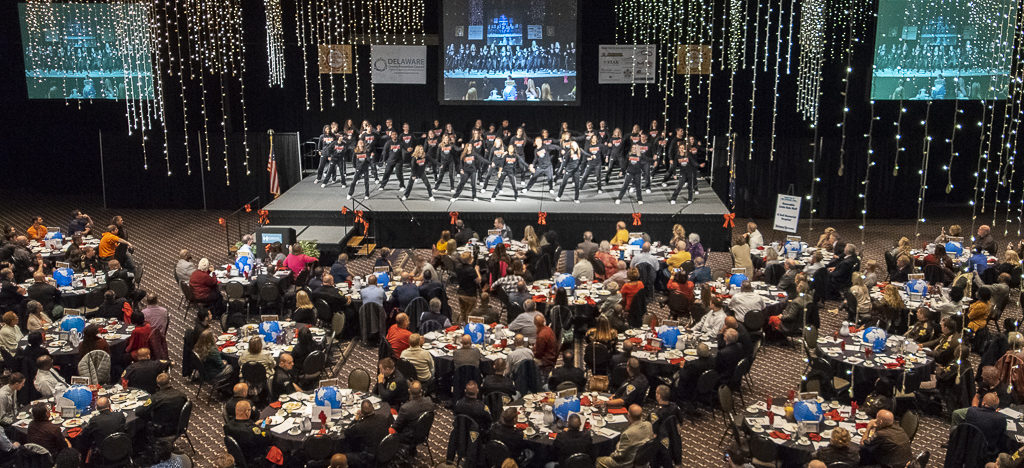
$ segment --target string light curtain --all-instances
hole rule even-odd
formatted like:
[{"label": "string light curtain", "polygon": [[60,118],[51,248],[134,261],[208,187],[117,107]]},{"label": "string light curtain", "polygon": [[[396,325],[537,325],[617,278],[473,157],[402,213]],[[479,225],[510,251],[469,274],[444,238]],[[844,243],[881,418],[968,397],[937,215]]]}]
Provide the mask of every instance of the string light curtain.
[{"label": "string light curtain", "polygon": [[269,85],[274,86],[283,87],[285,78],[284,38],[281,4],[281,0],[264,0],[264,6],[266,14],[266,24],[267,58],[269,74]]}]

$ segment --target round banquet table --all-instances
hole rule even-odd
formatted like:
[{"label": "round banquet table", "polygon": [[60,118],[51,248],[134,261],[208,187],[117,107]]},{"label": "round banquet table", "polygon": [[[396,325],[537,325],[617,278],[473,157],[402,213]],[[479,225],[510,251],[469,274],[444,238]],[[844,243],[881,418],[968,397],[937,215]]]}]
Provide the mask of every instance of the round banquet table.
[{"label": "round banquet table", "polygon": [[[947,294],[944,296],[940,294],[930,294],[926,296],[922,296],[916,295],[912,296],[908,293],[904,283],[900,282],[881,282],[870,288],[870,296],[873,301],[880,302],[883,298],[882,289],[890,284],[896,287],[898,292],[908,311],[912,313],[922,306],[928,309],[942,317],[956,313],[962,314],[966,314],[973,299],[968,296],[964,297],[960,302],[953,302],[948,299],[948,288],[943,288]],[[917,319],[911,317],[907,319],[912,322]]]},{"label": "round banquet table", "polygon": [[[260,415],[261,419],[271,418],[267,424],[267,432],[276,446],[284,451],[293,451],[301,449],[304,438],[319,433],[319,428],[304,431],[297,425],[306,420],[315,426],[320,424],[319,418],[314,421],[311,415],[314,404],[314,392],[297,392],[287,395],[282,395],[280,400],[263,409]],[[345,389],[339,389],[342,402],[341,408],[334,410],[328,421],[327,434],[341,439],[345,429],[353,423],[363,400],[369,398],[378,414],[390,414],[392,408],[385,402],[381,401],[378,397]],[[291,430],[282,430],[281,425]]]},{"label": "round banquet table", "polygon": [[[216,343],[224,359],[239,370],[239,358],[247,351],[249,338],[253,336],[258,336],[258,326],[254,324],[245,324],[240,330],[233,327],[228,329],[226,333],[219,335]],[[276,359],[283,352],[291,352],[297,342],[296,322],[288,321],[279,321],[283,336],[288,338],[286,343],[269,343],[265,341],[263,350]],[[327,334],[323,328],[310,327],[315,342],[322,347],[326,340]],[[300,370],[303,363],[295,363]]]},{"label": "round banquet table", "polygon": [[[860,401],[873,390],[874,382],[877,378],[884,375],[898,387],[902,387],[906,393],[917,389],[922,381],[927,380],[934,367],[934,359],[925,355],[923,348],[915,353],[901,353],[897,343],[902,337],[890,336],[885,351],[878,353],[873,352],[868,360],[865,351],[866,345],[862,344],[860,332],[836,338],[830,336],[819,337],[817,346],[820,356],[827,360],[837,371],[837,375],[852,382],[855,400]],[[898,361],[901,357],[904,361],[902,365]]]},{"label": "round banquet table", "polygon": [[[76,333],[60,330],[59,323],[54,323],[44,332],[44,345],[54,360],[54,364],[61,367],[61,375],[67,379],[76,374],[78,362],[80,358],[77,347],[64,340],[60,340],[60,333]],[[97,324],[102,326],[100,336],[106,340],[109,346],[113,365],[118,365],[117,356],[125,355],[126,344],[135,325],[125,325],[114,319],[96,318],[86,320],[87,324]],[[25,348],[28,344],[28,335],[26,334],[19,342],[19,349]]]},{"label": "round banquet table", "polygon": [[[455,370],[453,353],[460,345],[460,340],[464,332],[465,326],[452,326],[443,330],[439,330],[425,334],[423,348],[429,352],[433,358],[435,365],[435,375],[441,379],[450,379]],[[491,374],[493,362],[499,358],[506,359],[508,354],[507,345],[511,344],[515,334],[504,327],[498,328],[488,324],[483,324],[485,328],[485,343],[472,345],[481,352],[481,358],[480,367],[481,375],[485,376]],[[439,379],[440,387],[447,389]],[[506,345],[501,344],[502,339],[506,340]]]},{"label": "round banquet table", "polygon": [[[134,440],[145,428],[144,422],[137,417],[135,413],[136,409],[143,406],[150,396],[147,392],[137,389],[124,389],[119,385],[109,386],[104,386],[98,390],[98,396],[107,396],[111,399],[112,411],[121,411],[126,417],[127,434]],[[61,427],[63,434],[68,437],[68,430],[87,425],[88,421],[97,414],[94,403],[86,413],[76,418],[65,420],[61,419],[59,413],[51,412],[51,422]],[[25,406],[16,416],[13,426],[23,443],[27,436],[28,426],[31,421],[31,416],[29,412],[30,406]],[[43,403],[52,408],[54,398],[34,400],[32,404]],[[73,446],[75,437],[71,437]]]},{"label": "round banquet table", "polygon": [[[534,451],[534,460],[555,461],[553,450],[554,433],[562,431],[560,427],[549,427],[543,423],[544,406],[554,404],[556,394],[551,391],[525,395],[504,408],[512,408],[518,411],[517,427],[524,430],[525,439],[529,448]],[[624,408],[600,409],[592,404],[601,401],[607,401],[612,394],[587,392],[581,395],[581,412],[584,419],[584,424],[591,432],[595,453],[600,456],[607,455],[613,452],[621,433],[629,426]]]},{"label": "round banquet table", "polygon": [[[71,244],[71,237],[67,236],[61,243],[61,247],[57,249],[50,249],[45,244],[40,244],[38,241],[34,242],[30,242],[30,249],[33,255],[38,254],[42,256],[45,260],[54,261],[59,261],[63,260]],[[82,248],[87,247],[99,248],[100,240],[91,236],[83,237]]]},{"label": "round banquet table", "polygon": [[[650,343],[657,336],[648,328],[642,328],[630,329],[619,335],[617,350],[621,352],[626,341],[634,342],[634,350],[631,355],[639,360],[642,367],[646,366],[648,370],[644,372],[649,376],[654,375],[670,375],[678,369],[680,362],[697,360],[697,346],[701,343],[707,344],[713,351],[717,351],[718,346],[716,337],[697,333],[684,327],[677,327],[681,332],[677,339],[677,344],[682,343],[682,348],[665,349],[660,347],[652,347]],[[669,327],[663,326],[658,329],[661,333]]]},{"label": "round banquet table", "polygon": [[836,401],[828,402],[819,397],[819,401],[826,416],[820,428],[820,433],[809,433],[802,437],[798,433],[797,423],[786,421],[784,407],[787,397],[774,397],[771,410],[774,416],[769,422],[767,401],[761,401],[746,408],[740,412],[743,419],[743,428],[752,437],[760,437],[776,444],[779,449],[779,457],[783,467],[802,467],[810,460],[813,452],[828,444],[831,436],[832,428],[843,427],[849,431],[855,444],[859,444],[861,437],[857,430],[866,427],[869,418],[863,410],[858,410],[854,418],[850,417],[852,408]]},{"label": "round banquet table", "polygon": [[[66,308],[82,308],[85,304],[85,298],[87,294],[95,290],[106,290],[106,280],[103,271],[93,273],[88,272],[82,273],[75,273],[70,286],[57,287],[61,294],[58,304]],[[34,283],[34,279],[30,278],[19,285],[27,289]]]}]

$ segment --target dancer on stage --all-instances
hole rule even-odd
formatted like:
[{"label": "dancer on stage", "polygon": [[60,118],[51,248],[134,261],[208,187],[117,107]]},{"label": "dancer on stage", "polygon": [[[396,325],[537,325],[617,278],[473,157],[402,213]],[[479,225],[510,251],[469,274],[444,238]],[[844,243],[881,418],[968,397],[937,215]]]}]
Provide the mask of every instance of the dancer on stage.
[{"label": "dancer on stage", "polygon": [[[691,158],[691,154],[688,146],[681,140],[677,145],[671,168],[665,180],[669,180],[671,176],[678,169],[680,173],[676,187],[670,200],[670,204],[676,204],[677,198],[684,186],[688,187],[688,196],[687,205],[691,204],[693,200],[697,169],[695,165],[696,161]],[[662,186],[667,186],[664,182]]]},{"label": "dancer on stage", "polygon": [[346,177],[345,164],[345,158],[347,150],[346,142],[343,135],[336,133],[329,160],[329,167],[322,183],[321,188],[325,188],[328,184],[333,184],[339,177],[343,187],[346,186],[345,175]]},{"label": "dancer on stage", "polygon": [[364,120],[362,123],[362,131],[359,136],[359,140],[363,141],[365,150],[371,155],[371,161],[373,164],[370,169],[372,171],[375,182],[379,180],[376,164],[377,159],[376,152],[376,147],[378,136],[375,132],[372,126],[368,120]]},{"label": "dancer on stage", "polygon": [[354,177],[349,187],[347,199],[351,200],[359,178],[363,178],[365,191],[364,200],[369,199],[369,169],[373,165],[371,156],[364,140],[361,139],[357,141],[356,146],[353,151],[353,164],[355,171]]},{"label": "dancer on stage", "polygon": [[481,162],[485,170],[482,183],[482,190],[486,191],[490,179],[493,174],[497,172],[497,167],[500,159],[503,158],[506,151],[503,141],[498,137],[491,138],[490,133],[486,136],[492,142],[487,144],[486,150]]},{"label": "dancer on stage", "polygon": [[[700,172],[706,165],[707,149],[704,148],[702,142],[699,141],[692,135],[687,138],[690,155],[690,158],[695,167],[693,168],[694,172],[694,180],[700,177]],[[694,193],[699,196],[699,187],[694,186]]]},{"label": "dancer on stage", "polygon": [[641,187],[642,159],[642,151],[639,145],[632,147],[626,161],[625,178],[621,189],[615,201],[615,204],[620,204],[622,198],[625,194],[629,186],[633,184],[637,197],[639,205],[643,204]]},{"label": "dancer on stage", "polygon": [[633,147],[637,149],[641,158],[640,162],[643,176],[644,187],[646,188],[647,193],[651,193],[651,175],[653,168],[657,167],[657,161],[653,159],[651,143],[646,133],[640,133],[638,143]]},{"label": "dancer on stage", "polygon": [[552,163],[552,155],[557,149],[556,145],[544,144],[542,137],[536,137],[534,142],[535,150],[534,162],[529,167],[529,171],[533,174],[523,192],[528,192],[533,186],[541,175],[544,175],[547,181],[549,189],[549,193],[554,193],[554,177]]},{"label": "dancer on stage", "polygon": [[599,194],[603,194],[602,185],[601,169],[603,165],[604,159],[607,148],[601,144],[597,134],[593,133],[590,137],[588,142],[585,142],[583,148],[584,153],[585,167],[581,178],[580,185],[586,187],[587,181],[591,174],[595,176],[597,188]]},{"label": "dancer on stage", "polygon": [[[460,180],[458,186],[452,199],[453,202],[458,200],[465,185],[469,180],[472,191],[472,197],[473,201],[478,201],[477,196],[477,174],[479,157],[477,151],[473,147],[473,141],[470,144],[464,145],[461,157],[460,175]],[[474,129],[474,135],[479,134]],[[479,140],[474,141],[479,143]]]},{"label": "dancer on stage", "polygon": [[625,165],[624,156],[626,152],[626,145],[620,128],[615,128],[605,146],[609,149],[608,168],[605,174],[605,184],[609,184],[610,177],[617,165],[620,172],[625,169]]},{"label": "dancer on stage", "polygon": [[441,139],[438,149],[439,159],[438,164],[440,168],[435,182],[434,191],[439,190],[440,185],[443,178],[446,173],[448,174],[449,185],[452,195],[455,191],[455,186],[454,175],[457,169],[459,163],[458,156],[462,150],[462,146],[455,144],[455,135],[447,132]]},{"label": "dancer on stage", "polygon": [[521,126],[516,129],[515,134],[510,140],[506,140],[509,142],[506,146],[506,150],[511,153],[520,158],[524,163],[517,167],[517,176],[525,183],[526,164],[526,147],[528,140],[524,127]]},{"label": "dancer on stage", "polygon": [[[330,159],[330,155],[333,150],[335,136],[331,129],[331,125],[324,125],[322,134],[319,138],[318,145],[320,153],[320,159],[317,172],[317,176],[313,184],[320,184],[324,177],[325,168],[328,166]],[[325,184],[320,186],[325,188]]]},{"label": "dancer on stage", "polygon": [[403,123],[402,128],[402,132],[399,136],[399,140],[401,141],[402,153],[402,161],[405,165],[411,163],[412,155],[416,145],[415,136],[411,133],[410,128],[408,123]]},{"label": "dancer on stage", "polygon": [[[431,129],[423,136],[424,144],[424,148],[427,156],[431,162],[431,169],[436,178],[439,169],[438,164],[439,157],[438,152],[438,147],[441,133],[441,129]],[[439,124],[435,121],[435,127]]]},{"label": "dancer on stage", "polygon": [[411,157],[411,176],[409,182],[401,199],[407,200],[411,192],[416,179],[421,179],[427,191],[429,200],[434,201],[435,199],[433,195],[430,183],[426,175],[426,170],[429,164],[434,164],[433,160],[427,156],[425,151],[422,145],[417,145],[413,151]]},{"label": "dancer on stage", "polygon": [[602,144],[606,143],[610,137],[612,132],[607,126],[606,121],[601,120],[598,125],[597,133]]},{"label": "dancer on stage", "polygon": [[[510,151],[506,148],[500,147],[493,152],[492,166],[496,168],[498,177],[490,201],[494,202],[502,187],[504,181],[508,178],[512,189],[515,201],[519,201],[518,192],[518,188],[515,173],[517,168],[525,166],[525,160],[514,152],[514,150]],[[496,144],[500,144],[502,140],[496,138]]]},{"label": "dancer on stage", "polygon": [[[563,142],[568,142],[568,151],[564,152],[565,158],[562,167],[563,175],[559,190],[554,201],[559,201],[564,192],[568,181],[572,180],[574,187],[574,203],[579,203],[580,177],[583,171],[582,164],[582,152],[579,145],[576,141],[568,140],[563,140]],[[566,132],[563,137],[568,137],[570,133]]]},{"label": "dancer on stage", "polygon": [[400,189],[405,189],[404,172],[404,164],[403,147],[396,131],[392,130],[387,134],[388,138],[385,143],[384,148],[384,157],[386,164],[383,177],[378,186],[381,189],[385,189],[392,173],[395,172],[398,180]]}]

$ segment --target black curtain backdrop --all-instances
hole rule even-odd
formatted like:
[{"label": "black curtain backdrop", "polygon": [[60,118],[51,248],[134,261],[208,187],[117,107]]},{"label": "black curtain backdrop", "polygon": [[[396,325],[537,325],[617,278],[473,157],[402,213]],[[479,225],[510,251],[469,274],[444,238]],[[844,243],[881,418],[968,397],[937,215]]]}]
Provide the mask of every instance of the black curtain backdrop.
[{"label": "black curtain backdrop", "polygon": [[[369,46],[358,46],[360,106],[354,101],[356,81],[349,77],[348,102],[342,101],[341,81],[335,77],[335,107],[330,107],[328,79],[323,78],[324,110],[319,107],[315,48],[309,47],[310,111],[305,108],[302,53],[296,42],[294,1],[283,1],[287,75],[284,88],[268,88],[264,12],[260,2],[243,3],[246,50],[245,90],[250,176],[246,176],[241,142],[242,120],[237,97],[227,110],[228,156],[232,184],[226,185],[219,104],[210,104],[210,171],[200,176],[200,167],[206,168],[205,151],[199,151],[202,118],[198,108],[198,84],[189,83],[189,158],[192,174],[187,174],[181,97],[177,77],[165,77],[169,156],[164,158],[164,137],[158,121],[144,145],[137,133],[128,134],[123,101],[70,102],[27,99],[16,3],[0,3],[0,71],[4,142],[0,147],[4,167],[15,169],[5,180],[9,189],[55,191],[72,195],[101,193],[100,132],[110,206],[202,208],[204,184],[208,208],[234,208],[257,195],[268,201],[266,162],[266,129],[276,130],[275,147],[284,188],[298,178],[296,142],[316,137],[325,122],[355,119],[408,121],[414,129],[423,129],[435,118],[466,130],[472,121],[524,123],[532,134],[566,120],[573,129],[582,129],[586,120],[607,120],[612,127],[647,126],[652,119],[669,120],[669,127],[683,125],[687,93],[680,75],[667,117],[661,92],[652,87],[646,96],[641,85],[631,94],[630,85],[597,85],[598,45],[615,43],[614,1],[594,0],[580,3],[579,106],[559,107],[442,106],[437,102],[439,47],[429,46],[426,85],[379,85],[371,102],[369,82]],[[749,154],[752,69],[740,70],[735,77],[733,123],[736,135],[736,211],[740,216],[771,217],[777,193],[810,194],[815,131],[795,110],[798,46],[793,44],[792,74],[780,73],[774,160],[770,160],[774,67],[758,71],[753,154]],[[860,217],[871,108],[867,96],[873,52],[874,25],[870,22],[856,37],[848,97],[845,157],[841,153],[845,61],[837,51],[825,62],[821,101],[820,146],[814,175],[819,178],[812,201],[817,217]],[[901,108],[899,102],[879,101],[873,104],[876,118],[871,138],[873,151],[866,211],[871,218],[915,217],[922,166],[926,101],[905,101],[898,175],[892,175],[898,153],[895,122]],[[932,137],[926,197],[931,207],[965,207],[973,198],[983,106],[993,102],[962,101],[955,112],[952,100],[932,103],[927,131]],[[728,174],[725,139],[729,112],[729,70],[720,70],[723,1],[715,2],[715,60],[712,87],[711,135],[717,138],[715,190],[728,201]],[[690,99],[690,130],[703,136],[708,102],[702,90]],[[427,0],[426,33],[439,32],[440,0]],[[949,163],[955,114],[962,127],[955,135],[957,156],[947,172],[942,169]],[[1002,185],[1002,201],[1024,175]],[[997,125],[1003,118],[1003,101],[994,103]],[[238,96],[238,82],[228,84],[228,95]],[[844,46],[823,39],[828,49],[840,49]],[[755,2],[748,2],[752,28]],[[993,160],[1000,146],[998,138],[992,148]],[[220,91],[213,76],[206,83]],[[846,22],[829,27],[846,31]],[[989,203],[996,198],[990,181]],[[954,187],[946,193],[948,174]],[[287,140],[285,133],[293,133],[298,140]],[[149,168],[143,169],[143,152]]]}]

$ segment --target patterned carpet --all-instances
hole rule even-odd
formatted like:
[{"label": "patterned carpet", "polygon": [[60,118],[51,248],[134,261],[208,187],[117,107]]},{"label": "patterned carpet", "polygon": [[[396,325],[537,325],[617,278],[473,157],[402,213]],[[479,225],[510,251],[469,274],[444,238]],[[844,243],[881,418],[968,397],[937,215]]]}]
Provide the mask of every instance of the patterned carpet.
[{"label": "patterned carpet", "polygon": [[[0,212],[0,224],[12,224],[22,233],[33,215],[43,216],[46,224],[65,226],[70,209],[79,208],[90,214],[99,225],[105,224],[114,214],[123,215],[127,223],[128,236],[145,268],[142,288],[160,294],[163,305],[172,311],[168,340],[173,360],[180,360],[182,337],[190,321],[176,307],[179,295],[172,279],[172,271],[179,249],[188,247],[196,258],[207,257],[216,263],[227,260],[225,230],[217,221],[228,213],[209,211],[159,210],[102,210],[95,201],[71,202],[16,194],[5,198],[5,207]],[[798,348],[769,346],[755,361],[752,371],[754,389],[745,391],[748,403],[769,395],[781,395],[797,386],[804,366],[803,357]],[[706,417],[681,425],[685,466],[705,467],[720,466],[724,447],[717,444],[725,423],[719,418]],[[199,466],[212,466],[213,457],[222,452],[222,404],[205,404],[205,396],[195,407],[190,431],[198,453],[193,457]],[[914,221],[879,220],[870,222],[866,229],[865,258],[881,260],[883,251],[901,236],[913,237]],[[915,453],[930,449],[934,464],[943,460],[944,452],[939,446],[945,442],[950,429],[947,421],[932,417],[923,417],[913,447]],[[440,408],[431,435],[434,459],[441,462],[452,420],[449,410]],[[375,369],[376,350],[358,346],[339,374],[343,381],[353,368]],[[852,241],[860,239],[855,221],[816,221],[814,233],[807,231],[805,222],[801,233],[808,240],[815,239],[825,225],[832,226]],[[969,219],[948,220],[930,219],[922,239],[934,236],[941,225],[959,222],[969,226]],[[714,270],[726,270],[732,266],[728,253],[712,252],[711,263]],[[838,325],[840,318],[827,312],[822,312],[822,333],[831,333]],[[349,267],[354,274],[366,274],[371,270],[369,259],[356,259]],[[173,374],[175,384],[195,394],[195,386],[186,382],[176,370]],[[762,228],[766,242],[785,239],[782,233]],[[607,238],[612,235],[612,226],[595,226],[596,237]],[[430,462],[425,450],[419,449],[416,466],[429,466]],[[1020,317],[1020,307],[1012,303],[1006,314]],[[403,252],[399,261],[407,268],[412,266],[412,259]],[[177,448],[188,452],[187,444],[181,441]],[[745,223],[737,222],[736,232],[740,232]],[[415,255],[429,255],[428,251],[417,251]],[[521,233],[522,226],[514,226],[514,232]],[[830,304],[821,310],[826,311],[837,305]],[[770,226],[769,222],[761,221],[762,226]]]}]

